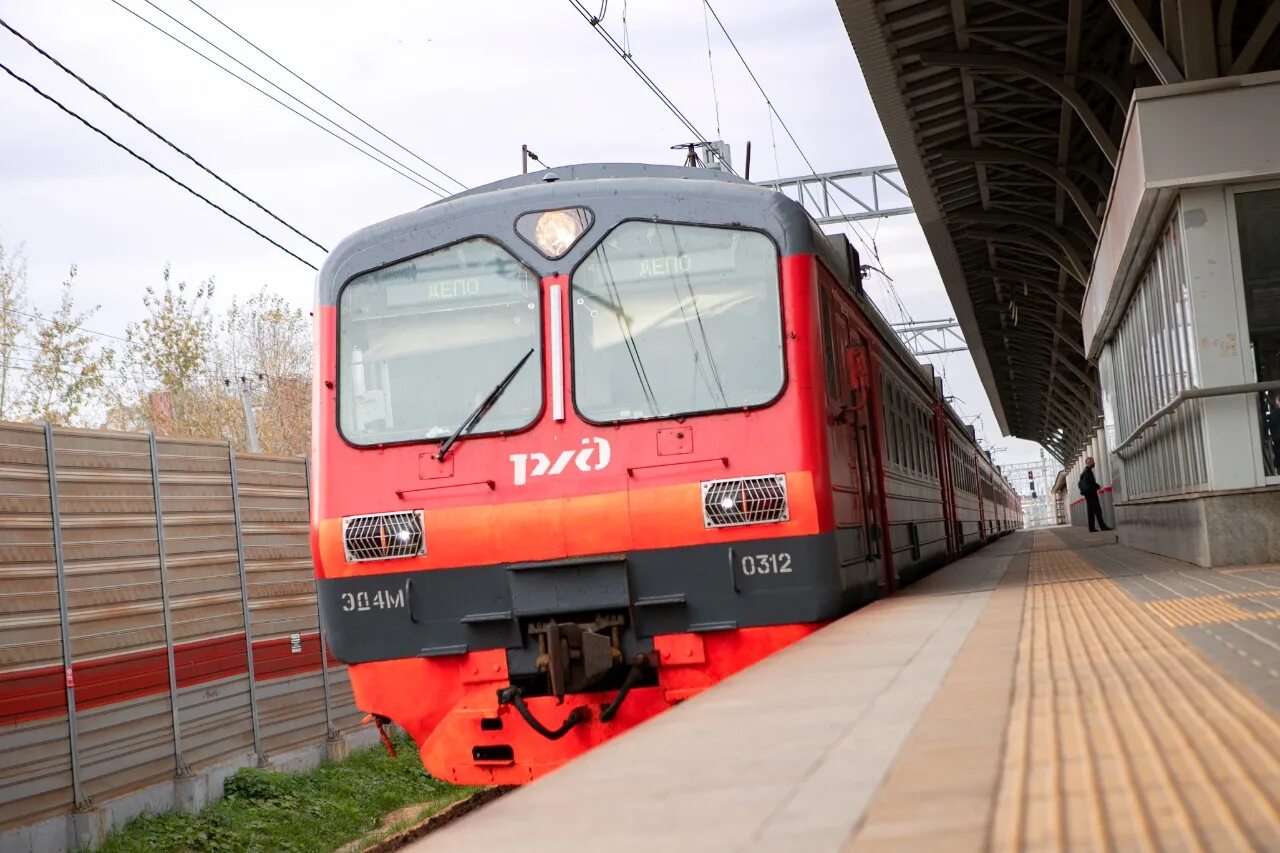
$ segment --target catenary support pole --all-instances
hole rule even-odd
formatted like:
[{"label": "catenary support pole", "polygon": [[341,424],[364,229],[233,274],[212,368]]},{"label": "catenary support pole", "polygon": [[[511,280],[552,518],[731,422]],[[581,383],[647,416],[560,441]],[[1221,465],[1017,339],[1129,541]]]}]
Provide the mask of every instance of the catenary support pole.
[{"label": "catenary support pole", "polygon": [[247,438],[250,451],[256,453],[261,452],[256,421],[256,415],[254,410],[250,385],[246,377],[240,377],[241,387],[240,393],[244,410]]}]

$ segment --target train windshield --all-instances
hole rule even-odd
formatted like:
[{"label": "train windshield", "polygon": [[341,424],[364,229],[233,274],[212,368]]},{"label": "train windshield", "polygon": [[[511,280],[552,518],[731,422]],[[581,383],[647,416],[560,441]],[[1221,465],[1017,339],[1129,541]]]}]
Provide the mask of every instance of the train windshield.
[{"label": "train windshield", "polygon": [[778,255],[773,243],[760,233],[740,230],[649,222],[627,222],[616,227],[574,273],[572,283],[575,401],[581,415],[593,422],[627,421],[763,405],[774,399],[782,389],[784,377]]},{"label": "train windshield", "polygon": [[533,423],[541,409],[539,297],[536,276],[495,243],[474,238],[355,278],[342,290],[339,303],[339,416],[342,433],[353,444],[367,445],[416,440],[439,440],[449,436],[531,348],[531,365],[520,371],[498,401],[469,434],[484,434],[518,429]]}]

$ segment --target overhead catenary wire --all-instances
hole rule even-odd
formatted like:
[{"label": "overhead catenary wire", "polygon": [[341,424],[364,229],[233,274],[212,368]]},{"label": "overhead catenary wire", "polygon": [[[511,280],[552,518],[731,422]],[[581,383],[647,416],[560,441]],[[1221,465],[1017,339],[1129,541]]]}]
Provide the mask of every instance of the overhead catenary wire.
[{"label": "overhead catenary wire", "polygon": [[[384,160],[342,135],[305,114],[177,36],[161,27],[118,0],[108,0],[145,24],[272,101],[339,141],[423,189],[441,198],[447,197],[450,193],[428,178],[407,167],[397,167],[398,161],[390,157]],[[352,137],[367,145],[361,138],[295,97],[255,71],[248,69],[256,76]],[[224,53],[221,48],[214,45],[216,49]],[[368,145],[376,151],[374,146]]]},{"label": "overhead catenary wire", "polygon": [[720,118],[720,110],[712,52],[708,15],[708,8],[704,3],[703,7],[704,31],[706,42],[709,73],[714,106],[717,139],[723,139]]},{"label": "overhead catenary wire", "polygon": [[[132,343],[127,338],[99,331],[78,325],[69,326],[69,331],[79,331],[98,336],[111,339],[125,343]],[[27,312],[15,308],[11,308],[2,313],[12,313],[52,325],[57,325],[61,321],[35,313]]]},{"label": "overhead catenary wire", "polygon": [[128,154],[256,235],[313,270],[317,270],[317,267],[275,240],[180,180],[96,126],[0,62],[0,69],[85,126]]},{"label": "overhead catenary wire", "polygon": [[434,180],[393,156],[298,97],[220,46],[198,31],[151,0],[142,0],[149,6],[203,42],[288,98],[402,169],[429,185],[431,191],[443,197],[450,195],[450,191]]},{"label": "overhead catenary wire", "polygon": [[[710,147],[711,142],[696,126],[634,59],[629,50],[623,47],[605,28],[598,17],[589,10],[578,0],[569,0],[570,4],[637,76],[655,95],[694,137],[703,146]],[[729,172],[736,174],[725,162],[721,164]]]},{"label": "overhead catenary wire", "polygon": [[327,248],[292,225],[229,182],[107,95],[39,46],[0,17],[0,26],[24,42],[34,50],[152,135],[229,189],[296,235],[327,254]]},{"label": "overhead catenary wire", "polygon": [[[814,178],[818,178],[818,172],[795,136],[775,106],[750,64],[736,44],[724,23],[709,0],[703,0],[704,7],[709,12],[763,98],[772,116],[776,118]],[[867,231],[865,239],[858,231],[859,226],[853,221],[848,221],[854,234],[881,266],[878,249],[872,236]],[[896,304],[908,320],[912,318],[894,287],[891,279],[885,274],[887,288]],[[830,197],[842,217],[848,218],[835,195]]]},{"label": "overhead catenary wire", "polygon": [[[150,7],[218,52],[292,101],[374,152],[399,168],[393,170],[442,198],[452,193],[437,182],[396,158],[320,111],[247,64],[151,0],[142,0]],[[134,15],[167,35],[173,36],[150,21],[134,12]],[[384,166],[389,164],[357,146],[353,146]],[[119,0],[110,0],[117,5],[126,8]],[[235,73],[215,62],[228,73]],[[346,141],[345,137],[338,136]]]},{"label": "overhead catenary wire", "polygon": [[[65,332],[79,332],[122,343],[128,346],[136,346],[138,341],[126,337],[104,332],[79,324],[69,324],[51,317],[14,308],[10,308],[0,314],[15,314],[50,325],[63,326]],[[150,368],[136,360],[121,359],[120,365],[135,368],[139,374],[121,373],[114,374],[124,378],[135,379],[144,382],[150,381],[144,375]],[[0,354],[12,348],[39,353],[40,348],[25,343],[0,344]],[[191,375],[219,382],[223,381],[223,376],[215,371],[201,370]],[[121,350],[112,350],[119,356]]]},{"label": "overhead catenary wire", "polygon": [[[750,78],[764,100],[768,109],[777,120],[801,157],[811,174],[816,178],[818,172],[797,139],[775,106],[746,58],[739,48],[709,0],[703,0],[704,9],[709,12],[716,22],[718,27],[739,59]],[[845,212],[840,208],[838,200],[833,197],[832,200],[843,217]],[[873,247],[869,244],[864,242],[869,251]]]},{"label": "overhead catenary wire", "polygon": [[469,189],[467,185],[384,132],[313,84],[210,11],[196,0],[187,1],[264,57],[319,95],[375,133],[429,168],[464,190]]}]

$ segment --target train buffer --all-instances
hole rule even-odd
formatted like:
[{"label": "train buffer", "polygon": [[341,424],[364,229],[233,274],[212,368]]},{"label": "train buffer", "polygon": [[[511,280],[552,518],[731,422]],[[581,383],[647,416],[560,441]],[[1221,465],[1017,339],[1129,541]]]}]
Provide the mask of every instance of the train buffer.
[{"label": "train buffer", "polygon": [[1206,570],[1114,544],[1113,535],[1060,528],[1015,533],[887,599],[870,605],[524,788],[418,842],[415,851],[506,849],[570,851],[911,850],[1280,850],[1280,566]]}]

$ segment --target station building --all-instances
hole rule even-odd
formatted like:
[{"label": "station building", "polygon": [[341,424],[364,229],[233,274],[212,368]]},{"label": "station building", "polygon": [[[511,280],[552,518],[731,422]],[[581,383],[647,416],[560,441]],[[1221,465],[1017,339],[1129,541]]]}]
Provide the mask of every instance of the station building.
[{"label": "station building", "polygon": [[839,0],[845,26],[1003,432],[1040,442],[1064,464],[1071,523],[1084,524],[1084,503],[1075,487],[1086,457],[1095,458],[1106,520],[1116,522],[1122,543],[1208,567],[1280,562],[1280,120],[1280,4],[1215,0],[1066,0],[1036,3]]}]

